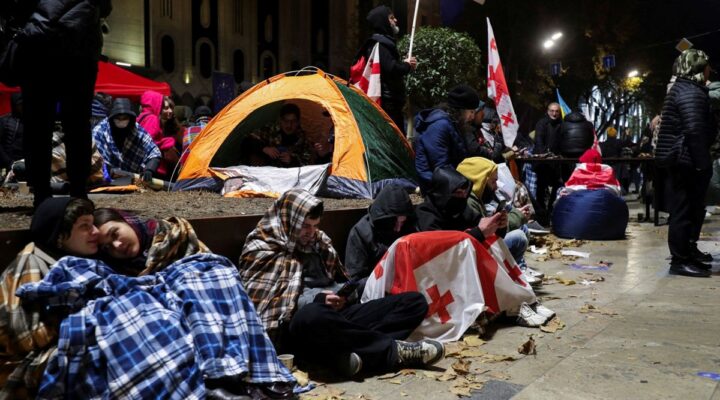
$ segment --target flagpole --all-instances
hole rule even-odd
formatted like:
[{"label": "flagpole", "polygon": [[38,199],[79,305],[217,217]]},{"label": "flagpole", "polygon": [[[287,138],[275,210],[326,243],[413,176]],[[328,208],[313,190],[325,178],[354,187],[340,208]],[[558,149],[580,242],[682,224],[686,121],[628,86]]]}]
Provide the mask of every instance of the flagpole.
[{"label": "flagpole", "polygon": [[420,0],[416,0],[416,3],[414,12],[413,23],[412,27],[411,32],[409,47],[408,58],[412,57],[413,51],[414,38],[415,34],[417,19],[418,12]]}]

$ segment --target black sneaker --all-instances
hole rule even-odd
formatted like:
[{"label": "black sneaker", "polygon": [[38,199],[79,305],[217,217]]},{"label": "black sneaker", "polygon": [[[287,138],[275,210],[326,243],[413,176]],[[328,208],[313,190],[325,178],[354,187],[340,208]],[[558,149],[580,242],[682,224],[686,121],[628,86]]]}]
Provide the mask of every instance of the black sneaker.
[{"label": "black sneaker", "polygon": [[442,343],[438,341],[429,339],[425,339],[417,342],[410,342],[395,340],[398,356],[398,362],[401,367],[421,367],[433,365],[444,358],[445,349]]},{"label": "black sneaker", "polygon": [[536,221],[532,221],[528,223],[527,224],[528,229],[531,234],[540,235],[545,235],[550,233],[550,229],[546,228],[540,224]]}]

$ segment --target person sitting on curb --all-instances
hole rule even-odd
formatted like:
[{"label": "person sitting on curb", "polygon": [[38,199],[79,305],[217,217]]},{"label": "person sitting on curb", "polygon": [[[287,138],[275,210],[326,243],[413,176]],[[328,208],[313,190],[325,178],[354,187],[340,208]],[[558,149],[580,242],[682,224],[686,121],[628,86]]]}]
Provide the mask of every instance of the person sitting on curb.
[{"label": "person sitting on curb", "polygon": [[40,282],[48,273],[59,258],[66,255],[91,256],[98,252],[98,230],[93,225],[94,204],[90,200],[68,197],[46,199],[37,209],[31,221],[30,234],[33,241],[26,246],[0,276],[0,329],[0,363],[2,374],[0,381],[5,382],[0,392],[0,398],[12,398],[17,399],[34,397],[39,387],[49,356],[57,350],[59,320],[43,308],[29,307],[15,294],[18,288],[26,283]]},{"label": "person sitting on curb", "polygon": [[301,359],[327,364],[332,362],[345,376],[353,376],[361,370],[376,372],[390,369],[432,365],[444,357],[444,346],[439,342],[427,340],[412,343],[404,341],[425,317],[428,309],[427,301],[420,293],[405,293],[362,304],[355,304],[357,297],[352,283],[346,285],[347,274],[328,236],[318,228],[323,211],[323,202],[303,189],[292,189],[284,194],[268,209],[256,228],[248,235],[238,264],[244,284],[276,348],[292,350]]}]

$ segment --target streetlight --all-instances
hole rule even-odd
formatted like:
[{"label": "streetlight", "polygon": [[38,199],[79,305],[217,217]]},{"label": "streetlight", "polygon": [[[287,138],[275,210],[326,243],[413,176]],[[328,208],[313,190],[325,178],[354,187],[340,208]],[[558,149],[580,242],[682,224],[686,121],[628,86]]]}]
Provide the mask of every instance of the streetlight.
[{"label": "streetlight", "polygon": [[563,35],[563,33],[561,32],[556,32],[551,36],[551,40],[556,41],[562,37]]},{"label": "streetlight", "polygon": [[546,49],[549,49],[554,46],[555,42],[552,40],[547,40],[543,43],[543,47]]},{"label": "streetlight", "polygon": [[627,78],[634,78],[638,76],[639,75],[639,71],[635,69],[629,72],[627,76],[629,77]]},{"label": "streetlight", "polygon": [[558,32],[554,33],[551,37],[543,42],[543,48],[547,50],[548,49],[552,48],[561,37],[562,39],[563,33],[558,31]]}]

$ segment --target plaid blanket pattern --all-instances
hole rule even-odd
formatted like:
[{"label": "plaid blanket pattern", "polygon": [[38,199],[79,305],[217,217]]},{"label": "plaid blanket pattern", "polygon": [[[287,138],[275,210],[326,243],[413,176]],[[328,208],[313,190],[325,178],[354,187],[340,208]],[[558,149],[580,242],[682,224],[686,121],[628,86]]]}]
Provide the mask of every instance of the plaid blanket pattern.
[{"label": "plaid blanket pattern", "polygon": [[150,136],[138,123],[134,133],[126,138],[122,151],[120,151],[112,138],[109,120],[105,119],[93,128],[93,138],[96,144],[97,148],[106,164],[114,168],[119,168],[127,172],[142,173],[146,164],[150,159],[163,157]]},{"label": "plaid blanket pattern", "polygon": [[[292,189],[283,194],[266,212],[254,230],[248,235],[238,264],[245,287],[258,312],[266,329],[271,337],[275,336],[282,321],[289,321],[295,311],[302,284],[302,266],[293,252],[308,250],[301,248],[298,239],[302,225],[309,211],[322,202],[307,191],[299,189]],[[319,254],[324,261],[327,275],[332,278],[338,273],[348,276],[330,239],[324,232],[318,231],[315,240],[307,246]]]},{"label": "plaid blanket pattern", "polygon": [[39,393],[42,398],[201,398],[205,396],[204,378],[235,377],[251,383],[294,382],[292,375],[277,359],[275,351],[240,283],[238,271],[227,258],[203,252],[178,261],[158,273],[139,277],[120,276],[100,261],[71,257],[63,257],[42,282],[23,286],[18,293],[23,299],[39,301],[45,304],[80,309],[64,320],[61,326],[57,353],[50,359]]}]

